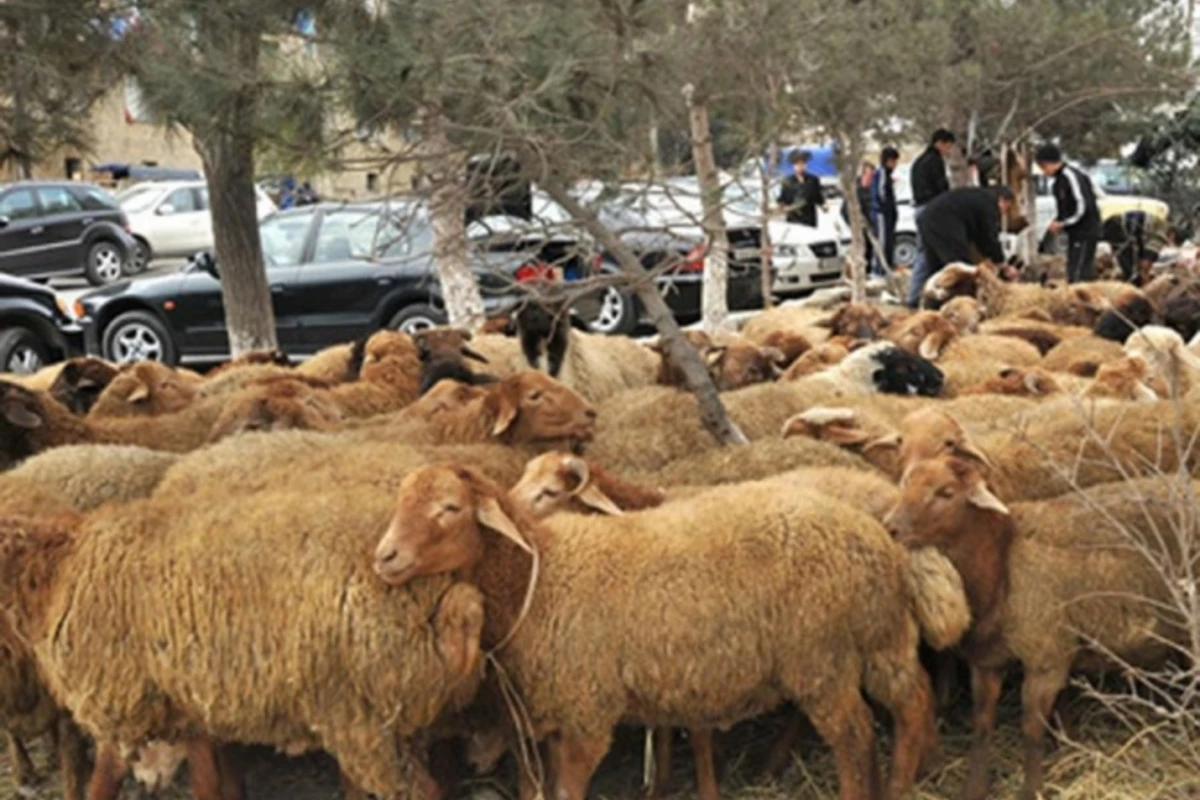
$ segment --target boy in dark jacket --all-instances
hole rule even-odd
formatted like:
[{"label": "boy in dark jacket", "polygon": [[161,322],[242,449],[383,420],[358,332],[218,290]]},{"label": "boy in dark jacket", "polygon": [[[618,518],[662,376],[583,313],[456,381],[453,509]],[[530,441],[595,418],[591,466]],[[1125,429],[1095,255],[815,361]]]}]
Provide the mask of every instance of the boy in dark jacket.
[{"label": "boy in dark jacket", "polygon": [[1064,231],[1068,237],[1067,270],[1069,283],[1096,280],[1095,255],[1101,232],[1101,221],[1094,188],[1090,179],[1085,173],[1063,162],[1062,153],[1057,146],[1048,144],[1039,148],[1035,155],[1035,161],[1044,174],[1054,178],[1053,190],[1058,214],[1047,230],[1054,235]]},{"label": "boy in dark jacket", "polygon": [[[910,173],[910,181],[914,213],[914,221],[919,222],[925,206],[950,189],[945,160],[954,147],[956,140],[954,133],[946,129],[938,129],[933,135],[929,146],[913,164]],[[913,266],[907,303],[911,307],[917,307],[919,300],[919,292],[930,274],[924,247],[920,236],[918,224],[917,255]]]},{"label": "boy in dark jacket", "polygon": [[793,151],[789,156],[789,161],[793,166],[794,174],[784,179],[777,202],[784,208],[788,222],[816,227],[818,222],[817,211],[825,206],[825,200],[819,178],[807,173],[806,169],[810,156],[806,151]]},{"label": "boy in dark jacket", "polygon": [[894,188],[893,172],[899,162],[899,153],[894,147],[888,146],[883,149],[879,166],[874,176],[871,188],[870,217],[873,231],[878,238],[880,251],[875,261],[874,274],[882,276],[894,265],[895,235],[898,214]]},{"label": "boy in dark jacket", "polygon": [[[972,187],[953,189],[941,195],[928,205],[918,223],[918,229],[926,248],[930,278],[948,264],[957,262],[972,263],[972,248],[997,265],[1004,264],[1005,256],[1000,240],[1001,220],[1015,201],[1013,193],[1008,187]],[[919,298],[924,283],[913,292],[911,288],[908,296]]]}]

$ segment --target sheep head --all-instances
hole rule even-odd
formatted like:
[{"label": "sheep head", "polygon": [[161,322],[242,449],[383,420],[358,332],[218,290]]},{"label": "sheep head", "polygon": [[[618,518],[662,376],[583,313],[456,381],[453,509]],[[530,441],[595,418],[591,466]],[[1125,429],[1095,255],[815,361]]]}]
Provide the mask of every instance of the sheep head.
[{"label": "sheep head", "polygon": [[454,377],[449,377],[437,382],[416,401],[403,409],[399,416],[405,419],[418,419],[428,421],[450,412],[469,408],[469,413],[483,413],[486,399],[490,396],[490,391],[486,386],[463,382]]},{"label": "sheep head", "polygon": [[622,515],[622,509],[592,480],[592,472],[586,461],[574,455],[558,452],[550,452],[534,458],[528,463],[520,480],[509,492],[509,498],[537,518],[543,518],[557,512],[571,509],[574,501],[587,508],[611,515]]},{"label": "sheep head", "polygon": [[760,343],[763,348],[774,348],[784,357],[778,365],[786,369],[802,355],[812,349],[812,345],[807,338],[800,334],[789,330],[774,330],[765,336]]},{"label": "sheep head", "polygon": [[912,315],[888,332],[887,337],[901,348],[911,353],[915,353],[929,360],[937,360],[946,346],[959,337],[959,332],[951,321],[938,312],[923,311]]},{"label": "sheep head", "polygon": [[472,469],[453,464],[444,463],[422,467],[406,476],[399,487],[394,515],[375,552],[374,572],[387,583],[398,586],[418,577],[452,573],[469,578],[483,559],[485,551],[485,530],[496,533],[528,551],[533,550],[520,524],[521,518],[497,487]]},{"label": "sheep head", "polygon": [[941,306],[939,313],[948,320],[961,335],[973,334],[979,331],[983,316],[978,302],[974,297],[961,296],[952,298]]},{"label": "sheep head", "polygon": [[927,281],[922,291],[922,298],[928,308],[939,308],[944,303],[955,297],[962,296],[977,297],[979,289],[980,279],[979,267],[964,263],[956,263],[948,265]]},{"label": "sheep head", "polygon": [[50,395],[57,401],[73,413],[81,416],[87,414],[104,390],[120,371],[116,366],[100,359],[89,357],[69,359],[63,366],[49,390]]},{"label": "sheep head", "polygon": [[996,394],[1029,397],[1041,397],[1062,392],[1062,388],[1056,379],[1048,372],[1040,368],[1027,369],[1008,367],[979,384],[965,389],[962,395]]},{"label": "sheep head", "polygon": [[395,363],[400,363],[407,366],[419,363],[420,355],[413,338],[402,332],[384,330],[376,332],[366,342],[362,349],[362,364],[359,374],[361,380],[374,380],[387,370],[388,366]]},{"label": "sheep head", "polygon": [[850,350],[842,344],[826,342],[818,345],[806,352],[794,361],[785,372],[781,379],[788,381],[797,380],[808,375],[814,374],[837,364],[849,356]]},{"label": "sheep head", "polygon": [[1170,389],[1166,381],[1158,375],[1147,360],[1140,356],[1135,355],[1100,365],[1091,384],[1083,394],[1088,397],[1117,399],[1128,402],[1141,402],[1152,403],[1170,397]]},{"label": "sheep head", "polygon": [[910,548],[933,546],[944,552],[954,551],[962,541],[990,531],[991,526],[980,525],[980,516],[989,514],[1010,517],[1010,511],[991,490],[982,472],[972,462],[949,455],[916,463],[907,468],[901,482],[901,493],[898,502],[885,517],[884,524],[899,542]]},{"label": "sheep head", "polygon": [[468,358],[484,363],[489,363],[487,358],[470,348],[469,343],[472,339],[472,334],[468,331],[456,328],[440,327],[418,332],[412,338],[422,362],[427,363],[447,361],[457,362],[464,358]]},{"label": "sheep head", "polygon": [[97,399],[89,413],[94,416],[154,416],[178,412],[190,406],[198,396],[198,388],[194,382],[183,379],[175,369],[157,362],[149,361],[128,365],[122,368]]},{"label": "sheep head", "polygon": [[906,351],[890,343],[881,343],[855,352],[840,365],[838,369],[845,369],[853,381],[856,377],[855,373],[859,370],[845,368],[855,366],[860,362],[869,370],[874,391],[887,394],[913,395],[936,397],[941,394],[944,383],[944,373],[926,358]]},{"label": "sheep head", "polygon": [[11,383],[0,381],[0,469],[10,469],[38,451],[40,447],[36,440],[37,433],[47,425],[47,414],[37,393]]},{"label": "sheep head", "polygon": [[305,430],[331,430],[340,424],[342,417],[337,407],[327,402],[305,382],[285,379],[272,381],[241,393],[228,401],[211,429],[208,441],[215,442],[231,436],[247,433],[294,429]]},{"label": "sheep head", "polygon": [[826,441],[843,447],[856,448],[864,445],[876,438],[878,433],[868,429],[858,412],[851,408],[837,408],[815,407],[795,415],[785,422],[782,431],[782,438],[802,436],[822,441]]},{"label": "sheep head", "polygon": [[900,463],[905,469],[921,461],[946,456],[972,461],[984,469],[992,469],[992,463],[986,454],[974,443],[960,423],[940,409],[931,407],[914,411],[902,420],[899,431],[895,436],[877,442],[876,446],[881,448],[894,447],[898,451]]},{"label": "sheep head", "polygon": [[492,423],[492,435],[510,443],[520,442],[550,445],[565,443],[572,449],[578,449],[594,437],[597,414],[595,408],[582,397],[558,381],[541,372],[526,370],[514,374],[486,387],[489,392],[484,404]]},{"label": "sheep head", "polygon": [[714,346],[705,353],[706,364],[717,386],[720,391],[731,391],[760,383],[774,381],[782,372],[781,367],[786,360],[784,353],[773,347],[761,347],[745,340],[734,340],[725,345]]},{"label": "sheep head", "polygon": [[1104,314],[1111,307],[1105,296],[1092,287],[1080,285],[1066,286],[1064,302],[1054,312],[1052,321],[1064,325],[1075,325],[1090,328],[1094,328]]},{"label": "sheep head", "polygon": [[829,328],[831,336],[845,335],[859,339],[874,340],[887,325],[887,320],[879,309],[871,305],[856,303],[848,303],[840,308],[830,317],[815,323],[820,327]]}]

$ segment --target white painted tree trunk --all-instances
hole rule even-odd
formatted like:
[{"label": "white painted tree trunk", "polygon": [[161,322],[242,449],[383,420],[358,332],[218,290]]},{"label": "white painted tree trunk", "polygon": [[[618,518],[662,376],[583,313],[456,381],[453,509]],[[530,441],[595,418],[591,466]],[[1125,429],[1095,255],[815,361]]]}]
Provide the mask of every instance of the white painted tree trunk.
[{"label": "white painted tree trunk", "polygon": [[430,218],[433,231],[435,268],[440,285],[450,325],[470,330],[477,330],[485,321],[484,305],[477,278],[471,269],[465,221],[467,194],[464,184],[465,160],[452,146],[446,134],[441,116],[435,112],[427,115],[422,126],[424,158],[424,166],[430,179],[428,197]]},{"label": "white painted tree trunk", "polygon": [[847,210],[851,232],[851,250],[848,257],[852,292],[852,302],[857,303],[865,302],[867,296],[866,289],[866,277],[869,266],[866,261],[866,239],[864,235],[866,224],[863,210],[859,205],[857,187],[859,179],[859,166],[862,161],[862,146],[859,137],[842,136],[841,140],[844,157],[839,160],[839,182]]},{"label": "white painted tree trunk", "polygon": [[[1033,265],[1037,260],[1039,245],[1038,235],[1037,192],[1036,176],[1030,172],[1023,184],[1023,190],[1019,199],[1022,206],[1022,212],[1028,224],[1020,236],[1022,257],[1028,264]],[[1022,161],[1027,165],[1032,165],[1028,144],[1023,144],[1021,150]]]},{"label": "white painted tree trunk", "polygon": [[705,103],[696,101],[692,87],[685,90],[688,103],[692,153],[700,191],[702,207],[702,225],[707,247],[704,263],[702,290],[702,325],[707,332],[714,333],[730,328],[727,299],[729,244],[723,216],[722,190],[714,157],[708,108]]}]

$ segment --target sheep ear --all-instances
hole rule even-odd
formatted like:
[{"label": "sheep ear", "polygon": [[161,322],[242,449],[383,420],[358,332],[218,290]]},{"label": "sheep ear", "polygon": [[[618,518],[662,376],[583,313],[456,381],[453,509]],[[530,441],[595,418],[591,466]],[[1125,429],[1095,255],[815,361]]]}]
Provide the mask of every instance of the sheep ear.
[{"label": "sheep ear", "polygon": [[1134,385],[1134,394],[1136,402],[1141,402],[1154,403],[1162,399],[1157,392],[1143,381],[1136,381]]},{"label": "sheep ear", "polygon": [[976,461],[989,469],[993,469],[993,464],[984,452],[977,447],[973,442],[968,439],[964,438],[964,440],[953,447],[953,454],[960,457]]},{"label": "sheep ear", "polygon": [[867,442],[869,438],[868,432],[856,425],[835,422],[825,427],[824,432],[825,438],[831,442],[843,446],[859,445]]},{"label": "sheep ear", "polygon": [[936,332],[929,334],[923,339],[918,348],[918,354],[922,357],[930,361],[936,360],[939,356],[944,343],[941,337]]},{"label": "sheep ear", "polygon": [[570,456],[563,461],[562,468],[565,477],[569,479],[570,490],[572,494],[578,495],[590,481],[590,469],[584,460],[574,456]]},{"label": "sheep ear", "polygon": [[1031,394],[1039,396],[1047,393],[1040,376],[1034,372],[1028,372],[1024,375],[1023,382],[1026,388]]},{"label": "sheep ear", "polygon": [[576,494],[577,499],[586,505],[605,514],[612,516],[622,516],[624,512],[601,490],[594,483],[586,483]]},{"label": "sheep ear", "polygon": [[901,442],[901,437],[899,433],[894,432],[867,442],[862,449],[864,454],[873,449],[881,449],[886,450],[899,449]]},{"label": "sheep ear", "polygon": [[44,424],[42,418],[21,401],[19,397],[8,396],[3,399],[2,411],[6,420],[15,427],[31,430],[39,428]]},{"label": "sheep ear", "polygon": [[760,347],[760,355],[777,367],[782,365],[786,362],[787,358],[783,351],[778,348],[770,346]]},{"label": "sheep ear", "polygon": [[526,540],[515,523],[503,509],[497,498],[486,496],[479,500],[476,510],[476,520],[482,525],[500,534],[511,541],[523,550],[532,553],[532,548]]},{"label": "sheep ear", "polygon": [[463,345],[460,351],[463,356],[469,358],[473,359],[482,363],[489,363],[487,358],[465,345]]},{"label": "sheep ear", "polygon": [[129,394],[127,399],[131,402],[141,402],[150,398],[150,387],[145,383],[139,383],[137,387]]},{"label": "sheep ear", "polygon": [[726,348],[722,346],[714,346],[704,353],[704,358],[706,366],[710,368],[717,366],[720,362],[726,352]]},{"label": "sheep ear", "polygon": [[508,387],[502,386],[492,396],[493,403],[497,405],[495,422],[492,431],[492,436],[499,436],[510,428],[519,414],[519,407]]},{"label": "sheep ear", "polygon": [[993,511],[1006,516],[1010,515],[1010,511],[1004,504],[986,485],[983,481],[977,481],[967,495],[968,502],[980,509]]}]

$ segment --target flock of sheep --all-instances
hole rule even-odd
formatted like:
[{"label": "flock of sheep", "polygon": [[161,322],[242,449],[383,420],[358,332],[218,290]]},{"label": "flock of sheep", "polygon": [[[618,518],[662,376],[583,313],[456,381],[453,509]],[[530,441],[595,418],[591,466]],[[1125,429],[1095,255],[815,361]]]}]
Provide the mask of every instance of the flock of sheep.
[{"label": "flock of sheep", "polygon": [[[225,755],[226,743],[266,744],[290,755],[321,749],[336,758],[347,797],[443,796],[448,786],[427,767],[430,743],[457,739],[481,772],[515,755],[522,799],[582,800],[619,724],[653,728],[658,779],[668,772],[672,728],[688,730],[702,800],[718,798],[711,732],[790,703],[799,711],[774,749],[774,765],[789,758],[802,712],[833,751],[843,800],[907,797],[938,749],[934,694],[922,650],[940,682],[960,657],[971,669],[974,737],[965,797],[989,795],[989,747],[1003,675],[1021,666],[1026,799],[1040,791],[1045,724],[1071,671],[1103,667],[1100,652],[1151,664],[1175,657],[1188,628],[1172,611],[1185,587],[1163,580],[1162,562],[1195,557],[1188,533],[1163,535],[1191,499],[1191,482],[1160,479],[1200,468],[1189,442],[1200,423],[1200,360],[1190,347],[1200,280],[1167,274],[1141,290],[1114,282],[1055,287],[1003,283],[988,267],[949,266],[926,290],[932,310],[887,314],[876,306],[771,309],[752,318],[737,336],[691,334],[748,446],[718,447],[670,357],[630,339],[583,334],[544,306],[530,305],[502,333],[382,332],[293,366],[276,354],[250,354],[204,376],[152,363],[121,367],[81,358],[0,388],[0,726],[8,732],[13,769],[23,785],[35,779],[25,743],[44,734],[54,739],[68,800],[114,798],[129,771],[153,790],[171,781],[185,758],[197,800],[240,798],[240,777]],[[876,763],[875,724],[868,697],[888,713],[894,732],[886,778]]]}]

